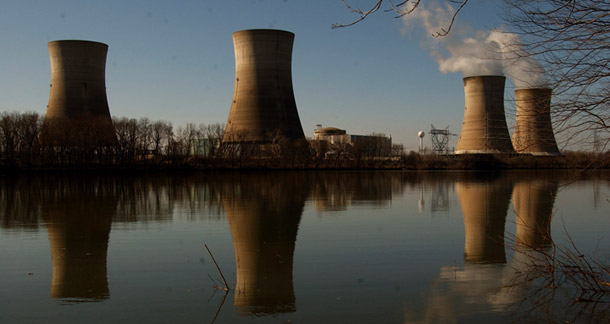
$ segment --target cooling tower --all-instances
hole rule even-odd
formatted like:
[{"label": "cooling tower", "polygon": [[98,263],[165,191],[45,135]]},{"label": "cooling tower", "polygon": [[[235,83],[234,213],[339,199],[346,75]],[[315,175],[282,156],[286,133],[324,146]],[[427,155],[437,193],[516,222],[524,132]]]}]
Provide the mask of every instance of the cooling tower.
[{"label": "cooling tower", "polygon": [[46,140],[53,142],[70,140],[75,141],[85,136],[94,137],[97,143],[106,144],[114,143],[116,139],[107,101],[105,82],[105,66],[108,46],[102,43],[79,40],[59,40],[48,43],[51,67],[51,87],[45,122],[46,130],[44,136]]},{"label": "cooling tower", "polygon": [[304,134],[298,114],[292,86],[291,65],[291,59],[294,34],[290,32],[278,30],[244,30],[233,33],[233,39],[235,54],[236,73],[233,99],[223,139],[224,142],[269,142],[277,135],[292,139],[304,139]]},{"label": "cooling tower", "polygon": [[506,122],[504,110],[504,90],[505,76],[473,76],[464,78],[465,106],[464,119],[460,136],[456,149],[456,154],[482,154],[505,153],[514,153]]},{"label": "cooling tower", "polygon": [[516,107],[516,120],[513,138],[513,143],[515,150],[519,153],[528,153],[536,155],[560,155],[553,132],[550,114],[551,89],[541,88],[535,89],[521,89],[515,91]]}]

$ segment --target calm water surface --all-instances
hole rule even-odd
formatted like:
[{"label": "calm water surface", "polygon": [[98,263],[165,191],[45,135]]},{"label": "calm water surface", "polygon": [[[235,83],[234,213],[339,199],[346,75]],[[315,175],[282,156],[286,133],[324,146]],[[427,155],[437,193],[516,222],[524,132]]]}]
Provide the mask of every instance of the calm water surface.
[{"label": "calm water surface", "polygon": [[[110,322],[183,323],[440,323],[572,321],[607,321],[610,317],[606,309],[575,302],[571,291],[549,289],[541,278],[527,283],[525,274],[532,273],[533,250],[549,251],[552,242],[564,247],[570,244],[567,233],[582,253],[608,255],[610,244],[610,173],[534,172],[304,172],[230,173],[183,175],[40,175],[0,176],[0,323],[106,323]],[[222,284],[221,278],[203,244],[209,246],[231,289],[227,292],[213,288]]]}]

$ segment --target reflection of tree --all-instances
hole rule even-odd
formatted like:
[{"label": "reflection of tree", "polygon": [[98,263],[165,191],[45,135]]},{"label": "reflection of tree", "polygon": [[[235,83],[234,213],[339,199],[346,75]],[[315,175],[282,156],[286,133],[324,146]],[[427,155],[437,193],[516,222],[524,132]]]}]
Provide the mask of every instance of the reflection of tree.
[{"label": "reflection of tree", "polygon": [[277,177],[263,174],[236,175],[222,193],[222,201],[231,229],[235,251],[237,271],[237,281],[235,290],[234,303],[239,310],[247,314],[269,314],[295,311],[295,300],[292,277],[293,256],[299,222],[309,190],[306,177],[301,174]]},{"label": "reflection of tree", "polygon": [[33,181],[36,177],[22,176],[24,177],[0,177],[0,227],[13,230],[17,229],[38,231],[39,226],[40,207],[39,198],[36,193],[39,189],[39,183]]},{"label": "reflection of tree", "polygon": [[69,176],[62,174],[28,175],[0,177],[0,227],[4,228],[34,230],[38,229],[43,206],[43,200],[58,195],[58,191],[74,187],[86,191],[94,189],[103,191],[105,195],[115,197],[116,211],[113,215],[113,222],[124,223],[170,221],[176,210],[190,220],[196,217],[220,218],[222,214],[217,182],[222,181],[222,178],[213,178],[200,175],[185,175],[157,174],[150,176],[146,174],[134,175],[123,174],[101,175],[83,173],[79,175]]},{"label": "reflection of tree", "polygon": [[[174,218],[185,217],[190,221],[201,218],[220,219],[224,217],[220,200],[221,193],[226,192],[232,185],[236,173],[207,173],[180,174],[156,173],[152,176],[146,173],[138,174],[87,175],[88,180],[102,181],[103,189],[117,198],[117,210],[113,218],[113,222],[124,224],[170,221]],[[447,190],[452,186],[455,173],[436,172],[308,172],[299,174],[299,181],[308,182],[302,188],[312,194],[315,208],[319,211],[343,210],[352,205],[385,206],[390,205],[393,195],[402,195],[406,191],[422,189],[427,192],[433,188]],[[60,182],[66,185],[78,185],[81,176],[68,177],[60,174],[47,174],[45,175],[26,175],[0,178],[0,226],[7,228],[37,229],[39,220],[41,201],[41,197],[54,190],[50,183]],[[293,172],[275,172],[272,178],[261,173],[260,181],[273,183],[277,179],[293,177]]]},{"label": "reflection of tree", "polygon": [[316,210],[323,211],[344,210],[352,204],[381,205],[387,204],[391,201],[393,192],[401,189],[403,184],[399,173],[352,172],[323,172],[314,175],[312,193]]}]

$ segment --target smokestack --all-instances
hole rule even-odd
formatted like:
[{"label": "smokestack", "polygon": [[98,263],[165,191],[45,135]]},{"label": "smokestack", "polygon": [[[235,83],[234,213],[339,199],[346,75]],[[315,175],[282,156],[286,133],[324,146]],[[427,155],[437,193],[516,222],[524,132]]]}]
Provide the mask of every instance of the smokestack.
[{"label": "smokestack", "polygon": [[519,153],[528,153],[536,155],[560,155],[553,132],[550,114],[550,107],[552,90],[547,88],[536,88],[532,89],[520,89],[515,91],[516,105],[516,120],[513,138],[514,149]]},{"label": "smokestack", "polygon": [[482,154],[505,153],[514,153],[506,122],[504,110],[504,92],[505,76],[471,76],[463,79],[465,95],[465,106],[464,119],[460,136],[456,149],[456,154]]},{"label": "smokestack", "polygon": [[257,30],[244,30],[233,33],[233,38],[235,54],[236,74],[233,99],[223,141],[228,142],[244,141],[249,142],[269,142],[276,134],[292,139],[305,139],[304,134],[298,114],[292,86],[291,67],[291,59],[294,34],[288,31],[259,29]]},{"label": "smokestack", "polygon": [[48,42],[51,67],[51,88],[45,121],[46,127],[45,139],[50,141],[65,140],[58,137],[66,133],[66,128],[74,131],[70,140],[75,141],[84,136],[93,134],[96,138],[96,142],[108,144],[114,143],[116,139],[107,101],[105,82],[105,68],[108,45],[102,43],[82,40],[59,40]]}]

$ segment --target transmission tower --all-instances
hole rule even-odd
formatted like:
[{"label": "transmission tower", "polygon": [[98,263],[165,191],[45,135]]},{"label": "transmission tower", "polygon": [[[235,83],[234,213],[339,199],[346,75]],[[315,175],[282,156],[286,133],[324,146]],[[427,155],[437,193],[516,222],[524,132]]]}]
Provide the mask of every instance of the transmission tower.
[{"label": "transmission tower", "polygon": [[444,129],[438,129],[431,125],[430,136],[431,134],[432,147],[432,151],[437,154],[450,154],[449,145],[449,140],[450,136],[457,136],[456,134],[452,134],[449,130],[449,125]]}]

